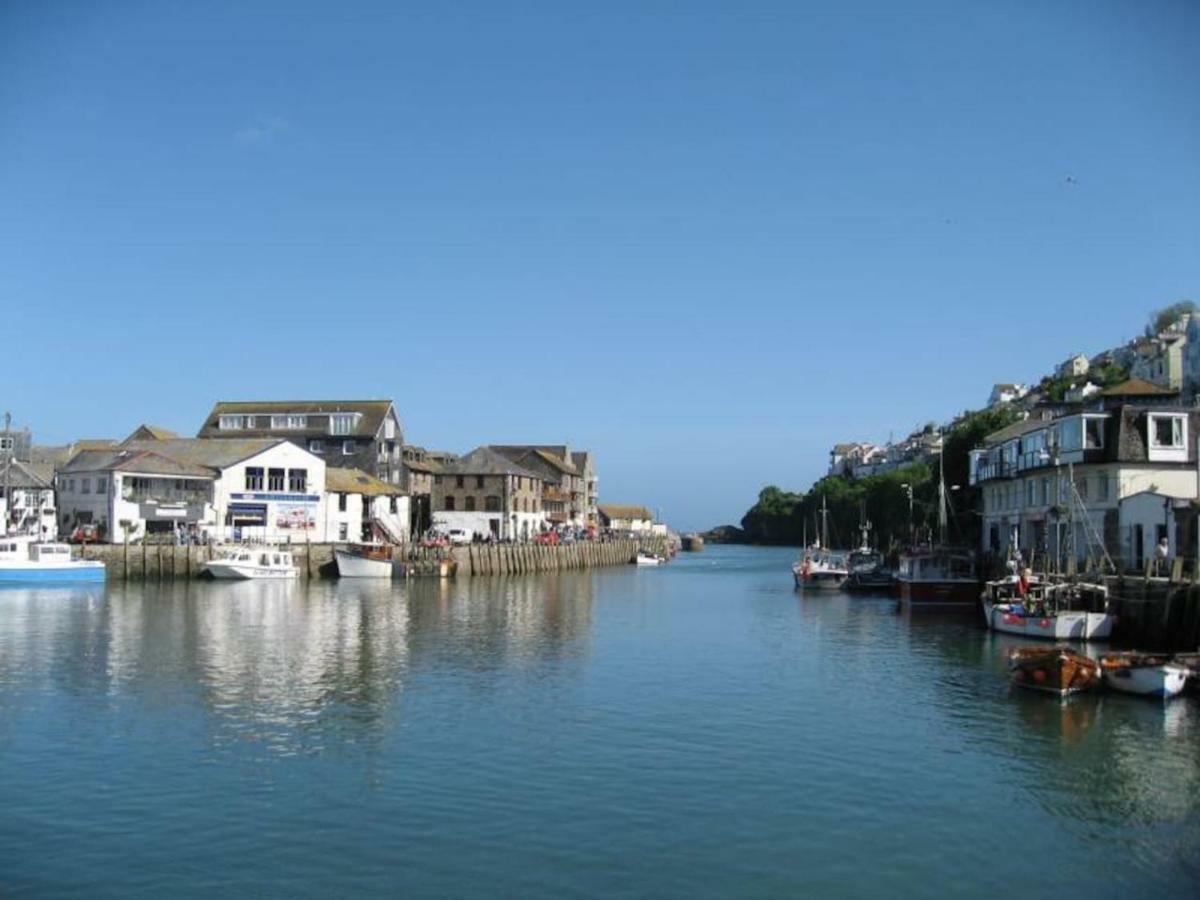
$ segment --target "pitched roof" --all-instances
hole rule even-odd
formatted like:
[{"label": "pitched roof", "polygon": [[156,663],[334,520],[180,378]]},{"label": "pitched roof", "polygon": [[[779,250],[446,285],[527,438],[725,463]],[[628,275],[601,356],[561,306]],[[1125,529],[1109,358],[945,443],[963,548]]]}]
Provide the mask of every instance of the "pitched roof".
[{"label": "pitched roof", "polygon": [[511,475],[539,480],[543,480],[544,476],[519,465],[490,447],[481,446],[443,467],[442,473],[470,475]]},{"label": "pitched roof", "polygon": [[49,480],[39,471],[37,466],[14,459],[10,459],[0,466],[0,483],[8,487],[22,489],[48,489],[52,486]]},{"label": "pitched roof", "polygon": [[161,427],[147,424],[142,424],[129,435],[123,443],[138,440],[161,440],[176,439],[180,437],[177,433]]},{"label": "pitched roof", "polygon": [[1105,397],[1134,397],[1157,396],[1175,396],[1179,391],[1160,386],[1139,378],[1131,378],[1126,381],[1106,389],[1101,394]]},{"label": "pitched roof", "polygon": [[405,468],[411,471],[427,474],[436,474],[442,472],[442,467],[435,462],[428,460],[420,460],[420,461],[408,459],[403,461]]},{"label": "pitched roof", "polygon": [[397,496],[404,495],[405,491],[356,468],[326,467],[325,489],[330,492],[362,494],[368,496]]},{"label": "pitched roof", "polygon": [[644,506],[611,504],[598,504],[597,509],[604,516],[610,520],[619,519],[632,519],[653,520],[653,514]]},{"label": "pitched roof", "polygon": [[157,441],[136,441],[123,445],[123,449],[147,451],[159,454],[186,465],[195,465],[218,469],[222,469],[258,454],[285,441],[277,437],[260,437],[216,440],[204,438],[182,438]]},{"label": "pitched roof", "polygon": [[571,461],[567,459],[568,449],[565,445],[487,445],[492,449],[519,463],[529,456],[535,456],[561,472],[572,475],[579,475],[580,472]]},{"label": "pitched roof", "polygon": [[982,440],[982,446],[992,446],[1002,443],[1048,426],[1052,421],[1035,416],[1031,417],[1014,423],[988,435]]},{"label": "pitched roof", "polygon": [[376,435],[393,406],[392,400],[376,400],[218,401],[207,416],[198,434],[202,437],[218,437],[225,439],[234,433],[236,439],[244,436],[281,435],[297,438],[329,436],[328,427],[315,425],[307,428],[282,430],[262,427],[243,428],[233,432],[218,428],[221,415],[264,415],[291,413],[309,416],[327,415],[333,413],[359,413],[361,418],[352,434],[337,437],[363,437]]},{"label": "pitched roof", "polygon": [[215,468],[181,461],[151,450],[141,450],[124,447],[115,447],[101,450],[84,450],[74,455],[68,463],[59,469],[60,473],[69,474],[75,472],[116,471],[153,475],[213,478],[219,473]]}]

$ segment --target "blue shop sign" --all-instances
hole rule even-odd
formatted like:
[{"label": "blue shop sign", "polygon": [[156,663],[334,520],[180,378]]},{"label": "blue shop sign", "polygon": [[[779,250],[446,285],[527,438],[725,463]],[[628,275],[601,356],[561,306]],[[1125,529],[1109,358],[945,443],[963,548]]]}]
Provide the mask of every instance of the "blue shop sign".
[{"label": "blue shop sign", "polygon": [[309,503],[318,503],[320,499],[319,495],[314,495],[283,493],[231,493],[231,500],[246,500],[266,502]]}]

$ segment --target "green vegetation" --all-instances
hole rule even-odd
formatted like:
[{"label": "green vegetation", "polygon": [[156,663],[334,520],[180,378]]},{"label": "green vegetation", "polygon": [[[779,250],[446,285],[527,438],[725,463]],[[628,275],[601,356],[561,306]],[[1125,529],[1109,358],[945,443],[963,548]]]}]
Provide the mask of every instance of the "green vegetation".
[{"label": "green vegetation", "polygon": [[[830,475],[819,480],[804,494],[792,493],[771,485],[761,491],[757,502],[742,519],[741,525],[750,543],[800,545],[806,536],[811,543],[820,528],[822,503],[827,504],[830,542],[842,548],[857,544],[857,531],[863,509],[874,527],[873,541],[881,548],[894,550],[908,542],[913,528],[919,533],[928,533],[937,527],[937,475],[925,462],[856,480]],[[950,538],[977,546],[980,539],[980,519],[977,514],[978,492],[969,487],[969,453],[989,434],[1014,422],[1020,414],[1010,406],[967,413],[955,421],[944,440],[945,477],[953,513]],[[912,492],[910,523],[909,487]]]},{"label": "green vegetation", "polygon": [[1145,335],[1150,337],[1163,331],[1176,322],[1185,314],[1194,314],[1197,310],[1197,306],[1193,301],[1185,299],[1151,312]]}]

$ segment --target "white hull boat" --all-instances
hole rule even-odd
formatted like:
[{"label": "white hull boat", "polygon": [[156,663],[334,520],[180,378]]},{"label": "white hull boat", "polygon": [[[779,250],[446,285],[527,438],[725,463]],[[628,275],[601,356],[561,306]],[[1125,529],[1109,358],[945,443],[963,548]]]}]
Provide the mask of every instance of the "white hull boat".
[{"label": "white hull boat", "polygon": [[393,564],[389,547],[363,547],[335,548],[334,553],[339,577],[361,577],[390,579],[393,575]]},{"label": "white hull boat", "polygon": [[996,631],[1025,637],[1058,640],[1100,641],[1109,639],[1114,622],[1112,614],[1080,611],[1064,611],[1040,616],[1032,615],[1018,605],[1003,603],[995,603],[985,600],[983,604],[984,616],[989,628]]},{"label": "white hull boat", "polygon": [[635,561],[637,566],[658,566],[666,563],[663,558],[650,554],[639,552]]},{"label": "white hull boat", "polygon": [[92,560],[72,559],[70,547],[65,544],[50,542],[40,542],[28,536],[0,536],[0,584],[35,584],[90,583],[104,582],[106,578],[106,567],[103,562]]},{"label": "white hull boat", "polygon": [[216,579],[232,580],[295,578],[299,575],[299,569],[294,564],[291,552],[271,548],[236,548],[231,550],[221,551],[221,556],[204,564],[203,569]]},{"label": "white hull boat", "polygon": [[1135,654],[1113,654],[1100,657],[1101,668],[1105,685],[1121,692],[1137,695],[1169,699],[1181,693],[1185,687],[1190,673],[1187,667],[1170,661],[1165,657],[1148,656]]}]

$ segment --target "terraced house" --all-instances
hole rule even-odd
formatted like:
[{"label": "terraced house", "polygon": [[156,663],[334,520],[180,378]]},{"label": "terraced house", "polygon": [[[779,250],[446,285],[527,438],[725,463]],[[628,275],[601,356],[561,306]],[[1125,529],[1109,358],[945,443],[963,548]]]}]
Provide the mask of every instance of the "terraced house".
[{"label": "terraced house", "polygon": [[1064,565],[1071,552],[1080,560],[1099,558],[1101,546],[1120,568],[1142,572],[1162,537],[1168,540],[1172,555],[1196,556],[1194,500],[1198,497],[1196,444],[1200,426],[1200,411],[1179,405],[1177,392],[1135,379],[1102,392],[1096,402],[1029,418],[990,435],[971,455],[971,482],[983,491],[983,550],[1005,555],[1014,536],[1027,560],[1032,552],[1050,564]]},{"label": "terraced house", "polygon": [[[566,445],[489,445],[490,449],[510,459],[519,465],[542,476],[545,482],[543,497],[546,518],[553,526],[585,527],[588,523],[588,480],[585,471],[576,466],[575,456]],[[594,489],[595,476],[593,467],[591,483]]]},{"label": "terraced house", "polygon": [[282,438],[325,460],[331,466],[360,469],[389,484],[408,489],[408,479],[403,460],[403,437],[401,425],[392,402],[388,400],[351,400],[347,401],[222,401],[215,404],[198,433],[198,437],[215,439]]},{"label": "terraced house", "polygon": [[549,483],[544,475],[521,466],[486,445],[442,466],[441,473],[434,474],[432,500],[434,525],[444,530],[461,529],[474,536],[504,540],[523,540],[531,538],[548,526],[544,509],[543,490]]}]

